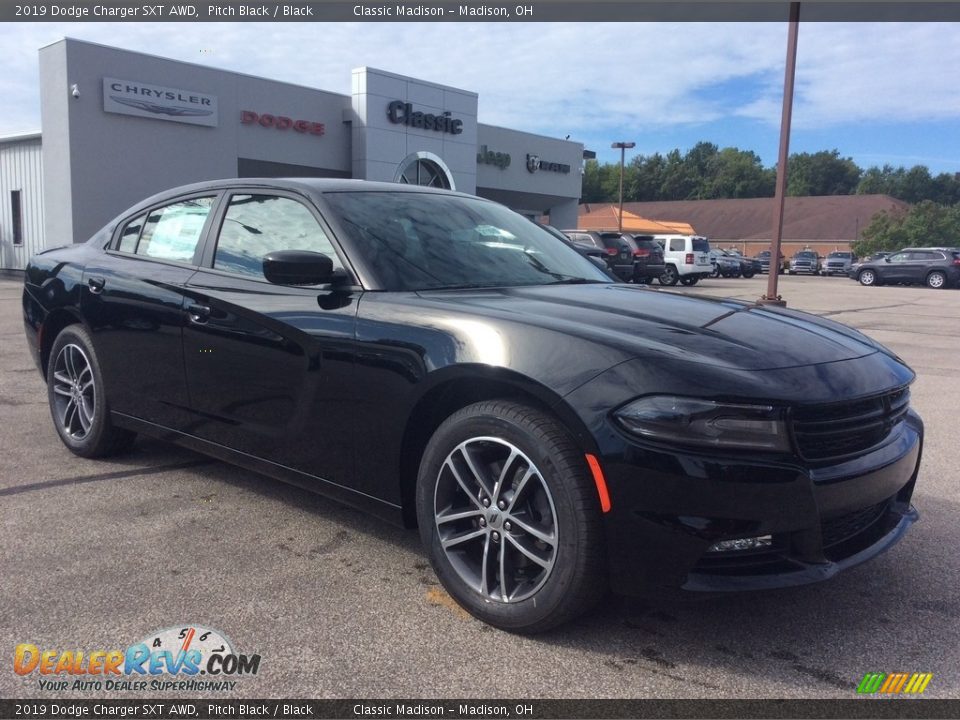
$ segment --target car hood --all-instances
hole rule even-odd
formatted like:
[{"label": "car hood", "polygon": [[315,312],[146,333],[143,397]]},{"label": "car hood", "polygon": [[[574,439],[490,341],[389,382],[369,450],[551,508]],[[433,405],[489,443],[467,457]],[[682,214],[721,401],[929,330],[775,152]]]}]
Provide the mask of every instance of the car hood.
[{"label": "car hood", "polygon": [[856,331],[835,322],[792,310],[620,284],[577,285],[423,292],[417,296],[434,310],[479,316],[557,332],[620,350],[629,357],[668,358],[742,370],[769,370],[850,360],[879,352],[883,347]]}]

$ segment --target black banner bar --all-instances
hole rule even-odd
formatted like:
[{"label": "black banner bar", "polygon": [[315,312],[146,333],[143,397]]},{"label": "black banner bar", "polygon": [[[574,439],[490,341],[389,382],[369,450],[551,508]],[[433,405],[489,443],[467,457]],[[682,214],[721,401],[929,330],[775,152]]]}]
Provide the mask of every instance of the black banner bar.
[{"label": "black banner bar", "polygon": [[163,720],[199,719],[256,720],[267,718],[299,718],[323,720],[369,718],[400,720],[425,720],[439,718],[451,720],[492,720],[507,718],[593,720],[639,718],[902,718],[960,718],[960,700],[929,700],[914,698],[861,698],[846,700],[452,700],[394,700],[374,699],[352,700],[181,700],[161,699],[139,700],[0,700],[0,717],[45,720],[72,718],[111,718]]},{"label": "black banner bar", "polygon": [[[364,0],[267,0],[224,0],[179,2],[175,0],[42,0],[30,1],[4,0],[0,5],[0,21],[55,22],[203,22],[220,21],[243,22],[283,21],[364,22],[598,22],[696,21],[700,22],[787,21],[790,3],[779,0],[598,0],[511,0],[507,2],[448,1],[396,2]],[[960,21],[960,1],[929,2],[902,0],[841,1],[807,0],[803,4],[803,22],[916,21]]]}]

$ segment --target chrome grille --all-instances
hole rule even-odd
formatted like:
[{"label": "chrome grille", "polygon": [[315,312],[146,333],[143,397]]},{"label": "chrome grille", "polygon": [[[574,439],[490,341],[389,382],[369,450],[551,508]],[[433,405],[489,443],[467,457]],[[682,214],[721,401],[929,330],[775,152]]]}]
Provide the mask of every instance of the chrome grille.
[{"label": "chrome grille", "polygon": [[891,392],[854,401],[796,408],[793,413],[793,433],[801,456],[810,460],[837,459],[864,451],[878,444],[890,434],[896,424],[903,420],[909,406],[909,388],[901,388]]}]

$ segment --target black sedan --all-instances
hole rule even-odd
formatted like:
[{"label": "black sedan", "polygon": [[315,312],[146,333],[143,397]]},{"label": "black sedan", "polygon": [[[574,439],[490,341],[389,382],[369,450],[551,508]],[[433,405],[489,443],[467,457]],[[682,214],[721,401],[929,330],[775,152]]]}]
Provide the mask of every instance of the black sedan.
[{"label": "black sedan", "polygon": [[899,358],[858,331],[800,312],[615,283],[569,246],[500,205],[471,196],[417,187],[356,181],[242,179],[198,184],[157,195],[120,214],[86,243],[40,253],[29,262],[22,297],[27,341],[45,382],[54,425],[65,446],[81,457],[101,457],[127,450],[138,433],[160,437],[319,492],[398,523],[416,524],[443,587],[472,614],[500,628],[525,632],[544,630],[582,613],[607,590],[639,594],[667,587],[714,591],[795,585],[824,579],[889,549],[917,517],[910,503],[919,467],[923,426],[909,405],[913,373]]}]

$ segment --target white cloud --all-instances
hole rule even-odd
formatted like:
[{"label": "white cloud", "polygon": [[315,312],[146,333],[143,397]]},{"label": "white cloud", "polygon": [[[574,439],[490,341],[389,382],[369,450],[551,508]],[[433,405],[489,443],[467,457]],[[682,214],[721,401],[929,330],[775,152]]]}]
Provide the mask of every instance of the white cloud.
[{"label": "white cloud", "polygon": [[[786,24],[649,24],[369,23],[249,24],[129,23],[125,24],[8,24],[0,27],[5,69],[0,81],[4,107],[0,112],[0,133],[39,128],[37,49],[65,35],[347,94],[351,68],[367,65],[480,92],[480,121],[582,140],[628,131],[638,133],[700,125],[740,116],[774,126],[779,122],[786,33]],[[801,23],[795,117],[797,128],[823,128],[846,123],[879,123],[960,117],[960,46],[956,24],[856,24]]]}]

